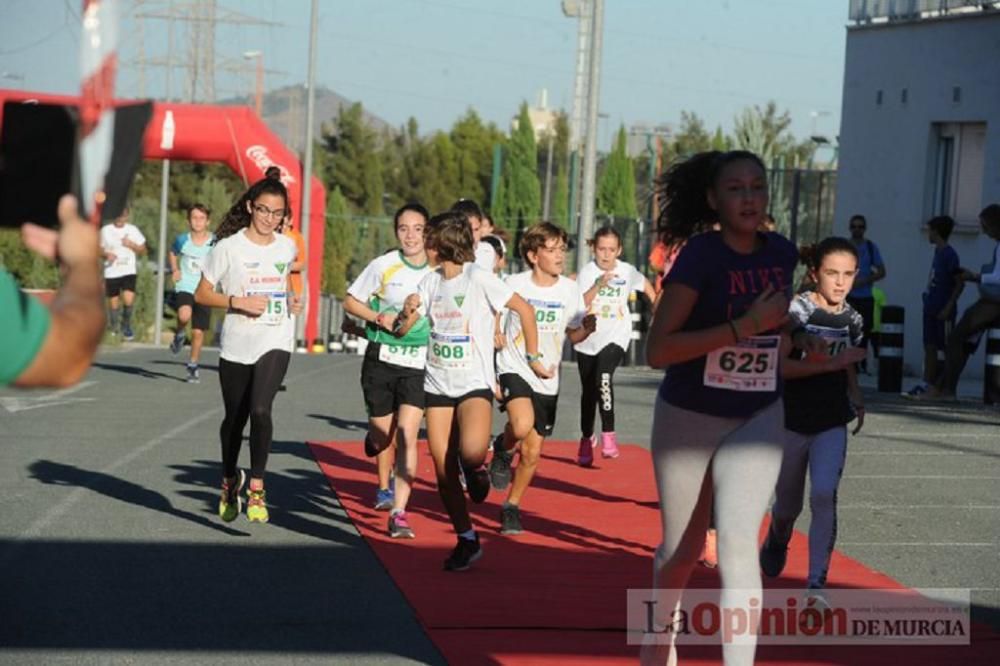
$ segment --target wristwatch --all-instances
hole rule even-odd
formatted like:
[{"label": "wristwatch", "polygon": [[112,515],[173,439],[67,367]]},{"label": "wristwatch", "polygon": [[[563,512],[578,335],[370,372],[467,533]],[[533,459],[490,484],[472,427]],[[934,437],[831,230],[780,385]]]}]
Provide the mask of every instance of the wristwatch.
[{"label": "wristwatch", "polygon": [[525,358],[529,364],[536,361],[540,361],[543,357],[543,354],[540,352],[536,354],[525,353]]}]

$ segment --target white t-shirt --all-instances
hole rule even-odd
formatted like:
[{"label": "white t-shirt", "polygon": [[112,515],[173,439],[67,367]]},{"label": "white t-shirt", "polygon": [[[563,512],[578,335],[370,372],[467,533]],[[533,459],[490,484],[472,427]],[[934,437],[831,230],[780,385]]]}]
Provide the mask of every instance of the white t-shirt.
[{"label": "white t-shirt", "polygon": [[349,287],[347,293],[378,312],[397,312],[401,310],[406,297],[416,292],[420,281],[432,270],[426,262],[421,266],[410,264],[399,250],[393,250],[373,259]]},{"label": "white t-shirt", "polygon": [[495,268],[495,264],[497,257],[496,252],[490,244],[479,240],[475,248],[475,264],[488,271],[493,274]]},{"label": "white t-shirt", "polygon": [[555,285],[545,287],[535,284],[530,270],[506,278],[506,284],[535,308],[535,317],[539,339],[539,350],[543,356],[541,362],[546,368],[554,364],[556,372],[554,377],[547,379],[539,378],[531,369],[525,357],[526,349],[519,315],[509,309],[504,315],[503,327],[506,343],[497,358],[497,374],[515,373],[528,382],[534,392],[545,395],[557,395],[559,388],[559,368],[567,327],[578,327],[586,311],[581,291],[575,281],[561,275]]},{"label": "white t-shirt", "polygon": [[223,323],[221,357],[229,361],[249,365],[271,350],[292,350],[294,342],[294,325],[289,309],[289,270],[297,255],[296,243],[284,235],[276,234],[268,245],[258,245],[247,239],[245,229],[217,242],[204,262],[202,276],[214,286],[221,285],[223,294],[240,297],[263,294],[269,298],[268,309],[257,318],[237,312],[227,312]]},{"label": "white t-shirt", "polygon": [[127,238],[134,243],[141,245],[146,244],[146,238],[136,226],[130,223],[126,223],[120,227],[113,224],[104,225],[100,232],[100,243],[102,250],[111,252],[117,256],[114,261],[105,260],[104,271],[105,280],[137,274],[136,253],[122,244],[123,239]]},{"label": "white t-shirt", "polygon": [[451,279],[444,279],[440,268],[431,272],[420,282],[418,290],[421,302],[420,313],[429,318],[431,328],[424,387],[427,392],[456,398],[478,389],[492,390],[495,384],[494,345],[494,314],[504,308],[514,294],[513,290],[493,274],[472,263],[465,263],[461,274]]},{"label": "white t-shirt", "polygon": [[[628,349],[632,328],[631,316],[628,305],[629,297],[633,291],[644,291],[646,278],[633,266],[625,262],[617,261],[613,271],[616,276],[596,294],[587,311],[597,316],[597,328],[588,338],[574,346],[575,350],[590,355],[596,355],[609,344],[614,344],[625,350]],[[580,272],[577,278],[580,290],[584,292],[590,289],[605,272],[592,260]]]},{"label": "white t-shirt", "polygon": [[[378,313],[397,313],[401,310],[406,297],[417,292],[420,281],[432,270],[426,262],[419,266],[412,265],[399,250],[394,250],[372,260],[348,289],[347,293]],[[379,359],[390,364],[419,369],[425,368],[427,336],[427,328],[426,324],[413,327],[406,336],[398,338],[380,328],[369,325],[366,330],[367,340],[384,344],[379,350]]]}]

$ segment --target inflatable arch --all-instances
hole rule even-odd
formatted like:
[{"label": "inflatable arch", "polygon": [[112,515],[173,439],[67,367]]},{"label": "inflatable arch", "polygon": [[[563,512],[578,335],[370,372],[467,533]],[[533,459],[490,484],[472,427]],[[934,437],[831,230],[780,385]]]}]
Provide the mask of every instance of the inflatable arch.
[{"label": "inflatable arch", "polygon": [[[260,179],[268,167],[277,166],[281,171],[281,179],[288,189],[293,211],[298,218],[302,209],[302,169],[298,159],[250,108],[245,107],[154,102],[152,118],[145,134],[143,152],[144,158],[202,162],[218,162],[226,164],[247,184]],[[311,342],[318,338],[320,280],[322,269],[325,225],[325,188],[316,176],[311,178],[311,209],[309,222],[308,275],[308,299],[305,332],[306,341]],[[0,90],[0,122],[2,122],[2,104],[9,101],[23,102],[35,100],[40,103],[78,105],[79,98],[16,90]],[[172,140],[167,129],[171,123],[174,127]],[[131,100],[116,100],[115,105],[127,104]]]}]

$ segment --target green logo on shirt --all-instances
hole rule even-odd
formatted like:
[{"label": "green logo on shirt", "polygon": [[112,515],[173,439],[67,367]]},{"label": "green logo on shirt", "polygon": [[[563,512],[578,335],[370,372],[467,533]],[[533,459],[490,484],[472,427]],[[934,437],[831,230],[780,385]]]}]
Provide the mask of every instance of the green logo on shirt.
[{"label": "green logo on shirt", "polygon": [[453,297],[458,307],[462,307],[464,300],[465,296],[463,295],[457,295]]},{"label": "green logo on shirt", "polygon": [[283,273],[285,269],[288,264],[286,263],[275,263],[274,265],[277,270],[279,273]]}]

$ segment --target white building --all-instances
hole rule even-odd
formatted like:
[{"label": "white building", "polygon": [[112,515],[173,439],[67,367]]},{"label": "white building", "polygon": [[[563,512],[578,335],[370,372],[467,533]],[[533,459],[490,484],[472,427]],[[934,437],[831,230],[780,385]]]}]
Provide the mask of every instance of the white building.
[{"label": "white building", "polygon": [[[949,214],[958,222],[951,241],[965,266],[975,270],[989,261],[995,244],[979,230],[977,215],[987,204],[1000,202],[1000,2],[969,2],[958,0],[851,0],[847,34],[835,232],[847,237],[849,216],[858,212],[868,218],[868,238],[877,243],[886,262],[888,276],[881,284],[889,303],[906,307],[905,361],[911,373],[920,374],[922,363],[921,293],[926,284],[933,251],[927,240],[925,222],[936,214]],[[969,362],[964,376],[982,376],[982,347]],[[960,312],[977,297],[975,285],[968,285],[960,303]]]}]

